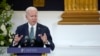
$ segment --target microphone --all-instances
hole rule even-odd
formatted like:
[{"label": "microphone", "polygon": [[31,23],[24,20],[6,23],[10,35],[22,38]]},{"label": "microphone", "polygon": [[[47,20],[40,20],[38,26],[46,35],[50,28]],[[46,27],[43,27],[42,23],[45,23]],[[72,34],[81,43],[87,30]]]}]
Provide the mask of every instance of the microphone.
[{"label": "microphone", "polygon": [[24,46],[27,46],[29,38],[28,36],[25,36],[24,42]]},{"label": "microphone", "polygon": [[30,42],[31,46],[33,46],[35,41],[33,40],[35,39],[31,39]]},{"label": "microphone", "polygon": [[34,46],[35,40],[36,39],[32,38],[31,37],[30,42],[31,47]]}]

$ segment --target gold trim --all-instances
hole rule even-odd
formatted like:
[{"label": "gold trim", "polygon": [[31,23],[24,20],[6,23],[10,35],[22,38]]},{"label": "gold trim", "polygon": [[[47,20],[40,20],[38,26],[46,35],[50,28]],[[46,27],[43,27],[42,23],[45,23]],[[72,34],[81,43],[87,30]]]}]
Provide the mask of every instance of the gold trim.
[{"label": "gold trim", "polygon": [[47,56],[47,54],[45,53],[43,53],[42,56]]},{"label": "gold trim", "polygon": [[11,54],[11,56],[18,56],[15,54]]}]

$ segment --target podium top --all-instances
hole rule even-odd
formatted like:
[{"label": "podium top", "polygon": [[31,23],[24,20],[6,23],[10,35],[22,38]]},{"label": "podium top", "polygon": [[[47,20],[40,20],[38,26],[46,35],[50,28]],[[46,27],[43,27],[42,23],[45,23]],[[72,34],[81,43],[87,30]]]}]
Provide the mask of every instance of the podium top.
[{"label": "podium top", "polygon": [[50,53],[50,48],[31,48],[33,47],[29,48],[30,47],[26,48],[7,48],[7,53]]}]

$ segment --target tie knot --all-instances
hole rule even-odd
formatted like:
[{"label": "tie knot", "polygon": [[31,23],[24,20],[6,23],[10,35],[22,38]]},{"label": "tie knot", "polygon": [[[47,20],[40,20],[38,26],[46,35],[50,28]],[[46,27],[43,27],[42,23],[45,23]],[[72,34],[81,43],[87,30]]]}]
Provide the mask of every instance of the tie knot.
[{"label": "tie knot", "polygon": [[33,29],[33,27],[30,28]]}]

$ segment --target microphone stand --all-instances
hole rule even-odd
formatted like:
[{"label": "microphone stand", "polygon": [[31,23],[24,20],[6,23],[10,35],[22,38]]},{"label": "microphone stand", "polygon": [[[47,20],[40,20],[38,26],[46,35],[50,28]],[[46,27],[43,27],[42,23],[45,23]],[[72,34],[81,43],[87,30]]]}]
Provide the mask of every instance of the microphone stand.
[{"label": "microphone stand", "polygon": [[31,47],[34,46],[35,39],[30,39],[30,43]]},{"label": "microphone stand", "polygon": [[25,36],[24,46],[27,46],[29,38],[28,36]]}]

